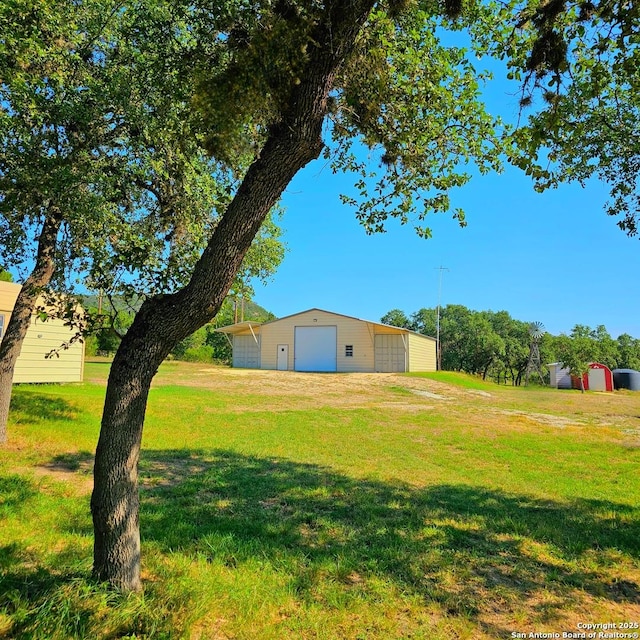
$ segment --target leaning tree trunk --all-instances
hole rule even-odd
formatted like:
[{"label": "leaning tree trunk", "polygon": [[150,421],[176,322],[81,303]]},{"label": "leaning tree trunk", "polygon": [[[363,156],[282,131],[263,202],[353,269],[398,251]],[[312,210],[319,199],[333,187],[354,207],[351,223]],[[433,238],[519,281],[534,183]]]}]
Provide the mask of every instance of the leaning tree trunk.
[{"label": "leaning tree trunk", "polygon": [[310,40],[313,46],[302,82],[292,92],[281,122],[273,128],[258,158],[250,167],[237,193],[216,228],[186,287],[175,294],[153,298],[143,305],[117,351],[110,373],[94,470],[94,487],[91,504],[94,526],[94,575],[122,591],[135,591],[141,589],[138,478],[137,470],[145,411],[150,384],[160,364],[176,343],[210,320],[219,310],[245,254],[266,216],[296,173],[319,154],[323,147],[321,136],[328,98],[337,69],[353,47],[354,41],[372,6],[372,0],[347,0],[333,4]]},{"label": "leaning tree trunk", "polygon": [[49,284],[55,269],[55,253],[57,242],[57,237],[61,224],[61,216],[56,212],[50,212],[45,218],[38,242],[38,251],[34,268],[22,286],[12,311],[10,319],[0,345],[0,444],[7,443],[7,425],[15,365],[21,351],[22,344],[30,324],[35,307],[42,288]]}]

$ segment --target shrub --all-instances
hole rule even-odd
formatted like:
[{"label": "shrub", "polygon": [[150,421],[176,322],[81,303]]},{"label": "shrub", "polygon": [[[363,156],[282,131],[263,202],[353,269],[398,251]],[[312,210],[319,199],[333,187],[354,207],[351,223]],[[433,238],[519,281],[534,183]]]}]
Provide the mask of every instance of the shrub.
[{"label": "shrub", "polygon": [[189,362],[203,362],[212,363],[214,356],[214,350],[211,346],[205,345],[195,347],[187,348],[184,352],[178,359],[180,359]]}]

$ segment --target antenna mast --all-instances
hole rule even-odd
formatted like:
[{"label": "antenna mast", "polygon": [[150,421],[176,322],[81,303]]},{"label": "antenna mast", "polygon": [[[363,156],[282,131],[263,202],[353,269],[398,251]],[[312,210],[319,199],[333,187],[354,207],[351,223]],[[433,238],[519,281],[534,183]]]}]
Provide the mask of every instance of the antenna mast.
[{"label": "antenna mast", "polygon": [[437,305],[436,330],[436,348],[437,370],[442,370],[442,353],[440,341],[440,319],[441,301],[442,279],[443,271],[450,271],[445,267],[441,266],[435,269],[439,271],[438,304]]}]

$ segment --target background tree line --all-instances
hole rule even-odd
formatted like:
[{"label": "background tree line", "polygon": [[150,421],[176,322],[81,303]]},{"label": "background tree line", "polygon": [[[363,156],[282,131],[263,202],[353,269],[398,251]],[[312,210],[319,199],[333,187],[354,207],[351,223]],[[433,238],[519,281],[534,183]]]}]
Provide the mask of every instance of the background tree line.
[{"label": "background tree line", "polygon": [[[440,335],[442,354],[442,369],[460,371],[492,379],[498,383],[520,385],[524,381],[531,348],[530,322],[513,319],[507,311],[473,311],[462,305],[447,305],[440,310]],[[625,333],[613,339],[602,324],[594,328],[577,324],[568,335],[562,334],[557,337],[546,332],[538,343],[544,375],[548,375],[546,363],[561,362],[576,372],[584,371],[590,362],[600,362],[611,368],[623,368],[640,369],[640,340]],[[406,328],[425,335],[436,336],[437,308],[422,308],[409,316],[399,309],[390,310],[380,319],[383,323]]]},{"label": "background tree line", "polygon": [[[230,364],[232,360],[232,350],[231,343],[225,335],[216,331],[217,328],[229,325],[244,320],[250,320],[256,322],[265,322],[275,319],[275,315],[254,302],[231,295],[225,299],[220,310],[214,319],[176,344],[170,353],[170,357],[181,360],[193,362],[214,362],[222,364]],[[131,305],[131,301],[120,297],[111,298],[109,305],[111,308],[106,312],[103,301],[99,302],[97,296],[88,296],[83,300],[88,316],[96,319],[93,330],[85,339],[85,356],[112,356],[117,350],[124,335],[133,322],[137,310],[135,305]]]}]

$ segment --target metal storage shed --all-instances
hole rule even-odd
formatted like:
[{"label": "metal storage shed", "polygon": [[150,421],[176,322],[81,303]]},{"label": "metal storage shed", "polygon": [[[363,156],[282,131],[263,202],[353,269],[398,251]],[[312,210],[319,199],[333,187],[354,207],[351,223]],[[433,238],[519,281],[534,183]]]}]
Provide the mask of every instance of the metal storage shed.
[{"label": "metal storage shed", "polygon": [[436,371],[436,339],[404,329],[318,309],[312,309],[265,323],[243,322],[216,329],[228,336],[233,348],[233,367],[322,372],[383,372]]},{"label": "metal storage shed", "polygon": [[614,369],[612,373],[613,375],[614,385],[616,389],[626,389],[636,391],[640,391],[640,371],[629,369]]},{"label": "metal storage shed", "polygon": [[571,376],[568,369],[563,367],[561,363],[555,363],[547,364],[550,375],[550,386],[559,389],[571,389],[572,385]]},{"label": "metal storage shed", "polygon": [[[33,315],[15,368],[13,382],[19,383],[75,382],[83,380],[84,360],[84,344],[78,341],[58,353],[59,357],[46,358],[45,356],[52,351],[58,349],[74,335],[74,331],[68,327],[59,319],[41,320],[37,315]],[[0,338],[4,335],[21,286],[22,285],[0,281]]]},{"label": "metal storage shed", "polygon": [[614,385],[612,372],[606,365],[599,363],[591,363],[589,366],[589,370],[585,377],[586,377],[585,389],[596,391],[614,391]]}]

